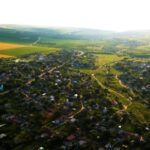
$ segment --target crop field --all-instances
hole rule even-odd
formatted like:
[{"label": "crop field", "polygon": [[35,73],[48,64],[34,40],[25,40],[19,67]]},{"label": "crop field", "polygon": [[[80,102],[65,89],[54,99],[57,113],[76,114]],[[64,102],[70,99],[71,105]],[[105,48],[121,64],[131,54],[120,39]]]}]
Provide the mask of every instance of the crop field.
[{"label": "crop field", "polygon": [[6,43],[0,42],[0,51],[3,50],[12,49],[26,47],[24,45],[16,44]]},{"label": "crop field", "polygon": [[10,56],[19,57],[23,55],[34,53],[38,52],[49,53],[54,52],[59,50],[59,48],[52,48],[46,47],[32,46],[25,46],[27,47],[14,48],[1,51],[0,52],[0,56],[3,55],[9,55]]}]

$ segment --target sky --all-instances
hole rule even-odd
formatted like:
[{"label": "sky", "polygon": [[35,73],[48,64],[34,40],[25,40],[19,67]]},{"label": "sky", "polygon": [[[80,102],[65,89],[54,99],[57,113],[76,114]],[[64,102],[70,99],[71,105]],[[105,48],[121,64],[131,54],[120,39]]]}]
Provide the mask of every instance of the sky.
[{"label": "sky", "polygon": [[0,0],[0,24],[11,24],[32,25],[48,27],[76,27],[91,28],[105,30],[125,31],[134,30],[146,30],[150,29],[150,0]]}]

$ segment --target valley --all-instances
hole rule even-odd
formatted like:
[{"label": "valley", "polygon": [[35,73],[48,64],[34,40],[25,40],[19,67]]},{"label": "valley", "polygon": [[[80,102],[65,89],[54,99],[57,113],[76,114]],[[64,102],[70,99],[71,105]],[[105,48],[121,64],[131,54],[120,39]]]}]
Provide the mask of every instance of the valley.
[{"label": "valley", "polygon": [[136,150],[149,149],[150,145],[150,116],[150,58],[149,39],[142,39],[137,36],[132,39],[121,34],[115,34],[112,36],[113,33],[108,34],[102,33],[97,34],[98,31],[89,31],[93,33],[93,37],[87,32],[79,32],[62,30],[42,29],[33,28],[24,30],[11,29],[7,30],[0,27],[0,42],[0,130],[0,144],[3,150],[11,149],[14,150],[38,150],[61,149],[67,150],[71,149],[102,150],[128,150],[132,149]]}]

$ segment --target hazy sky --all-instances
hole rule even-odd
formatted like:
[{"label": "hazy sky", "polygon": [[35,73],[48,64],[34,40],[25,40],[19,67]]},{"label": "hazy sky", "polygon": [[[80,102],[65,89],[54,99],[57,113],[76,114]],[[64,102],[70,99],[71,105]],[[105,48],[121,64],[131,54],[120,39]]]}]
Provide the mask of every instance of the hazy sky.
[{"label": "hazy sky", "polygon": [[72,27],[78,27],[95,28],[107,30],[115,30],[119,31],[128,30],[150,29],[150,0],[0,0],[0,24],[16,24],[37,25],[41,26]]}]

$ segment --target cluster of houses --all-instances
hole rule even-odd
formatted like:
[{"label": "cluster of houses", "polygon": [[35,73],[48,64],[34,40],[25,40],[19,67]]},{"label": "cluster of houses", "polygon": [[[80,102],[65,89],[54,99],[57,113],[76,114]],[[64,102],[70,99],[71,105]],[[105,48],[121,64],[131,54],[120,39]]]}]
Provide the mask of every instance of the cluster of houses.
[{"label": "cluster of houses", "polygon": [[[122,105],[115,99],[111,100],[107,98],[108,93],[98,85],[96,81],[92,79],[89,75],[82,73],[72,67],[72,58],[76,59],[86,56],[72,53],[70,52],[63,51],[58,53],[45,56],[46,55],[34,54],[23,58],[31,61],[21,61],[13,62],[13,66],[0,72],[0,109],[1,113],[0,120],[0,141],[2,149],[14,149],[21,148],[41,150],[58,149],[86,149],[113,150],[132,149],[133,147],[140,146],[142,147],[146,140],[138,130],[129,131],[124,128],[124,124],[132,122],[130,119],[130,113],[126,111],[120,113],[113,116],[117,109],[121,109]],[[148,127],[143,130],[149,131]]]},{"label": "cluster of houses", "polygon": [[130,61],[126,60],[126,61],[119,62],[116,66],[116,68],[123,72],[123,73],[120,77],[121,80],[127,85],[131,88],[139,95],[144,99],[146,100],[149,105],[150,89],[150,63],[149,61],[145,62],[134,61]]},{"label": "cluster of houses", "polygon": [[72,67],[79,68],[91,68],[89,69],[95,68],[95,61],[94,56],[88,53],[86,53],[82,51],[75,51],[71,58],[71,63]]}]

